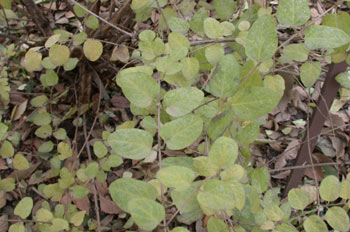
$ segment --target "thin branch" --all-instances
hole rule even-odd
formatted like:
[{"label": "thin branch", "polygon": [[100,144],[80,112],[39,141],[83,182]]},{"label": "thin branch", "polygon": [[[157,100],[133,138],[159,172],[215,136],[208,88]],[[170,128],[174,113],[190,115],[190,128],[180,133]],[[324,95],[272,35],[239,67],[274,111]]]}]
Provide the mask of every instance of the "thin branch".
[{"label": "thin branch", "polygon": [[133,34],[126,31],[122,29],[117,26],[112,24],[106,20],[94,13],[76,1],[74,0],[70,0],[73,4],[77,5],[84,10],[90,14],[96,17],[103,22],[109,25],[120,32],[121,32],[130,37],[134,37],[134,35]]},{"label": "thin branch", "polygon": [[312,167],[332,166],[344,165],[345,164],[350,165],[350,161],[346,161],[348,162],[329,162],[325,163],[311,164],[307,164],[299,166],[294,166],[281,168],[277,169],[269,170],[270,173],[273,173],[278,172],[291,170],[296,169],[304,169]]},{"label": "thin branch", "polygon": [[212,40],[204,40],[194,41],[190,41],[190,46],[194,46],[208,44],[220,43],[235,42],[236,39],[234,38],[230,38],[226,39]]},{"label": "thin branch", "polygon": [[210,103],[219,99],[220,98],[215,97],[210,100],[198,106],[194,109],[192,110],[192,114],[193,113],[200,108],[204,106],[209,104]]}]

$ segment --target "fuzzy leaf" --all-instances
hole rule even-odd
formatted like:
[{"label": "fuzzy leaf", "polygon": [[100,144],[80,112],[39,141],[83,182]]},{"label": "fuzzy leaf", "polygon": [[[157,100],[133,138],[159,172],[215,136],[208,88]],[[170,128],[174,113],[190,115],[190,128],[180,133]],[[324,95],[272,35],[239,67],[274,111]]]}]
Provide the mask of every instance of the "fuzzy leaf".
[{"label": "fuzzy leaf", "polygon": [[306,46],[310,49],[321,49],[319,48],[327,49],[336,48],[346,44],[350,42],[350,38],[348,34],[346,34],[343,30],[333,27],[321,25],[310,25],[305,31],[305,42]]},{"label": "fuzzy leaf", "polygon": [[89,39],[84,42],[83,49],[85,55],[87,59],[93,62],[97,60],[102,54],[103,50],[103,46],[101,42],[96,40]]},{"label": "fuzzy leaf", "polygon": [[137,160],[142,159],[146,157],[150,154],[153,141],[152,135],[147,131],[139,129],[129,128],[124,129],[118,129],[108,137],[108,143],[112,148],[114,152],[122,157]]},{"label": "fuzzy leaf", "polygon": [[311,14],[308,4],[308,0],[280,0],[279,3],[277,11],[277,18],[280,24],[284,25],[285,26],[296,26],[305,24],[309,19]]},{"label": "fuzzy leaf", "polygon": [[160,135],[162,139],[166,142],[168,148],[172,150],[179,150],[184,148],[192,144],[202,133],[203,123],[202,119],[197,116],[191,114],[176,119],[163,125],[160,130]]},{"label": "fuzzy leaf", "polygon": [[132,199],[141,198],[146,198],[150,200],[155,200],[157,196],[157,191],[155,187],[148,183],[138,180],[130,178],[120,178],[110,184],[109,191],[113,201],[124,211],[129,212],[128,208],[128,204]]},{"label": "fuzzy leaf", "polygon": [[33,199],[30,197],[25,197],[19,201],[14,210],[14,214],[19,216],[23,219],[26,219],[31,213],[33,206]]},{"label": "fuzzy leaf", "polygon": [[334,175],[330,175],[325,178],[322,181],[319,189],[321,198],[326,201],[332,201],[336,200],[339,196],[340,190],[340,183],[337,177],[333,176]]},{"label": "fuzzy leaf", "polygon": [[268,15],[263,15],[256,20],[249,31],[247,40],[244,46],[245,47],[246,55],[251,59],[257,62],[261,62],[269,60],[275,53],[278,43],[278,39],[276,29],[276,24],[272,16]]},{"label": "fuzzy leaf", "polygon": [[169,166],[171,167],[162,168],[158,171],[156,176],[159,181],[164,185],[167,187],[172,187],[179,191],[187,189],[195,178],[195,173],[190,169],[185,167],[179,166]]}]

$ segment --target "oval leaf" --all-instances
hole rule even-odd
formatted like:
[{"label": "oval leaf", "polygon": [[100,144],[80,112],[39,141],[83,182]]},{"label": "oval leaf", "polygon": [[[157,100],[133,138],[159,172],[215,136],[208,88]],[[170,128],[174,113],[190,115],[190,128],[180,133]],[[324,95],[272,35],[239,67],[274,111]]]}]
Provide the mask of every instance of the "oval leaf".
[{"label": "oval leaf", "polygon": [[83,46],[83,50],[85,55],[87,59],[94,62],[95,61],[102,55],[103,50],[103,46],[101,42],[96,40],[89,39],[87,40],[86,40]]},{"label": "oval leaf", "polygon": [[343,208],[336,206],[334,206],[327,210],[326,217],[327,223],[333,228],[338,231],[344,232],[349,231],[350,227],[349,217],[347,213]]},{"label": "oval leaf", "polygon": [[123,73],[123,75],[119,75],[117,79],[117,83],[122,89],[124,94],[131,103],[141,108],[145,108],[151,105],[153,100],[158,96],[159,90],[159,86],[154,78],[142,72],[132,72],[128,73]]},{"label": "oval leaf", "polygon": [[256,20],[253,25],[249,31],[247,40],[245,44],[246,55],[251,59],[257,62],[261,62],[269,60],[274,54],[277,48],[278,40],[275,21],[271,15],[263,15]]},{"label": "oval leaf", "polygon": [[302,82],[305,86],[309,88],[312,87],[321,74],[321,63],[319,62],[313,62],[311,63],[303,63],[300,69],[300,77]]},{"label": "oval leaf", "polygon": [[231,55],[226,55],[221,58],[216,69],[214,74],[209,83],[209,90],[214,96],[221,97],[230,97],[234,95],[238,88],[240,75],[240,67],[236,60],[234,56],[230,54]]},{"label": "oval leaf", "polygon": [[235,141],[232,139],[228,137],[219,137],[219,138],[215,140],[214,144],[211,146],[210,151],[208,155],[209,161],[218,167],[218,168],[225,169],[234,165],[238,155],[238,147]]},{"label": "oval leaf", "polygon": [[128,204],[129,211],[133,220],[142,230],[151,231],[156,228],[159,223],[164,219],[165,215],[165,211],[164,207],[160,204],[152,200],[145,198],[135,198],[137,199],[132,199]]},{"label": "oval leaf", "polygon": [[157,196],[157,192],[156,188],[152,185],[146,182],[141,181],[130,178],[122,178],[116,180],[109,185],[109,191],[113,201],[124,211],[129,212],[128,208],[128,204],[132,199],[141,198],[146,198],[150,200],[155,200]]},{"label": "oval leaf", "polygon": [[321,198],[326,201],[332,201],[336,200],[339,196],[340,190],[340,183],[337,177],[330,175],[323,179],[320,185],[320,187],[319,189]]},{"label": "oval leaf", "polygon": [[288,193],[288,201],[289,205],[295,209],[302,210],[308,205],[310,201],[308,196],[307,193],[300,189],[294,188],[295,189],[291,189]]},{"label": "oval leaf", "polygon": [[277,18],[280,24],[284,25],[285,26],[296,26],[305,24],[309,19],[311,14],[308,4],[310,2],[307,0],[279,0],[279,3],[277,11]]},{"label": "oval leaf", "polygon": [[350,38],[348,34],[346,34],[343,30],[333,27],[321,25],[311,25],[306,29],[305,34],[305,42],[306,46],[310,49],[321,49],[319,48],[329,49],[339,47],[346,44],[350,42]]},{"label": "oval leaf", "polygon": [[224,32],[224,28],[216,19],[212,18],[206,18],[204,21],[204,31],[208,38],[212,39],[216,39],[223,36]]},{"label": "oval leaf", "polygon": [[213,179],[214,180],[209,180],[204,184],[199,192],[198,191],[197,199],[200,204],[201,205],[207,208],[215,210],[221,210],[232,209],[236,206],[236,201],[234,197],[234,193],[229,185],[222,181]]},{"label": "oval leaf", "polygon": [[53,64],[54,64],[57,66],[63,65],[66,61],[67,62],[70,56],[70,51],[68,47],[63,45],[55,44],[51,46],[49,52],[49,57]]},{"label": "oval leaf", "polygon": [[156,176],[159,181],[164,185],[167,187],[172,187],[179,191],[187,189],[191,184],[195,177],[195,173],[190,169],[185,167],[179,166],[172,166],[164,168],[163,168],[158,171]]},{"label": "oval leaf", "polygon": [[153,136],[148,132],[140,129],[130,128],[124,129],[118,129],[113,133],[109,135],[108,139],[108,143],[112,148],[115,153],[125,158],[133,159],[137,160],[142,159],[150,155],[153,141]]},{"label": "oval leaf", "polygon": [[38,69],[40,66],[42,58],[42,54],[33,50],[29,50],[26,54],[24,58],[24,67],[25,67],[27,71],[32,72]]},{"label": "oval leaf", "polygon": [[303,225],[306,231],[307,232],[320,232],[320,231],[324,232],[328,232],[327,226],[325,223],[319,216],[315,215],[311,215],[305,220]]},{"label": "oval leaf", "polygon": [[276,92],[272,91],[268,88],[253,86],[243,89],[239,90],[234,96],[229,99],[229,101],[232,105],[233,111],[241,118],[247,120],[256,118],[264,115],[272,110],[278,103],[280,99],[280,95]]},{"label": "oval leaf", "polygon": [[19,201],[14,210],[14,214],[19,216],[23,219],[26,219],[31,213],[31,211],[33,207],[33,202],[32,198],[28,197],[25,197]]},{"label": "oval leaf", "polygon": [[160,135],[162,139],[166,142],[168,148],[172,150],[177,150],[182,149],[190,145],[201,135],[203,127],[203,122],[201,118],[197,116],[190,114],[192,115],[187,115],[176,119],[163,125],[160,130]]},{"label": "oval leaf", "polygon": [[189,113],[198,106],[200,105],[204,97],[204,93],[200,90],[198,88],[190,87],[186,87],[184,88],[180,88],[173,90],[168,91],[164,96],[163,100],[163,104],[167,113],[172,116],[175,117],[183,116]]}]

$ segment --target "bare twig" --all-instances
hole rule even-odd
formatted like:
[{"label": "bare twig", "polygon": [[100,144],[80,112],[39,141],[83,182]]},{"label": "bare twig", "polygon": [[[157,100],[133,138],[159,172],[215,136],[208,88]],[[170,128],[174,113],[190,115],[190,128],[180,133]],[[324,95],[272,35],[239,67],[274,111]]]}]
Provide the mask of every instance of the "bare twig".
[{"label": "bare twig", "polygon": [[332,166],[344,165],[345,164],[350,165],[350,161],[346,161],[348,162],[331,162],[323,163],[313,164],[309,164],[298,166],[285,167],[283,168],[269,170],[270,173],[273,173],[278,172],[291,170],[296,169],[304,169],[312,167]]},{"label": "bare twig", "polygon": [[74,0],[70,0],[73,4],[77,5],[84,10],[90,14],[96,17],[103,22],[109,25],[120,32],[121,32],[130,37],[134,37],[134,35],[133,34],[122,29],[117,26],[112,24],[98,15],[94,13],[76,1]]},{"label": "bare twig", "polygon": [[227,38],[229,39],[225,39],[211,40],[204,40],[194,41],[190,41],[190,46],[194,46],[207,44],[222,43],[234,42],[237,39],[233,38]]}]

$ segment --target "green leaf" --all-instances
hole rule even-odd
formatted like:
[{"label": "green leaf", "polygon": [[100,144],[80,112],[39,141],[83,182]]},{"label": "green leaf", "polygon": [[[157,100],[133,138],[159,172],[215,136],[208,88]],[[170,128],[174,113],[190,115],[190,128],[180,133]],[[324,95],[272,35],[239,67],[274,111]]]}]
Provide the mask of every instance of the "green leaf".
[{"label": "green leaf", "polygon": [[33,123],[38,126],[42,126],[47,125],[51,123],[51,116],[48,112],[44,111],[41,111],[39,112],[34,116]]},{"label": "green leaf", "polygon": [[350,227],[349,217],[346,211],[342,208],[337,206],[333,206],[327,210],[326,217],[327,223],[333,228],[338,231],[344,232],[349,231]]},{"label": "green leaf", "polygon": [[278,5],[277,14],[277,18],[280,24],[284,25],[285,26],[296,26],[305,24],[309,19],[311,14],[308,4],[310,2],[307,0],[280,0]]},{"label": "green leaf", "polygon": [[99,28],[99,22],[97,18],[98,17],[96,17],[93,15],[89,15],[85,22],[85,25],[89,28],[93,29],[94,30]]},{"label": "green leaf", "polygon": [[75,185],[70,188],[71,192],[71,196],[75,199],[79,199],[83,198],[89,193],[89,189],[84,186],[79,185]]},{"label": "green leaf", "polygon": [[235,1],[233,0],[214,0],[213,5],[214,8],[216,12],[216,15],[221,19],[225,20],[230,18],[233,14],[234,10],[235,10],[237,5]]},{"label": "green leaf", "polygon": [[189,22],[191,30],[200,36],[204,36],[204,21],[208,16],[208,14],[205,8],[203,7],[202,7],[198,9],[192,17],[190,22]]},{"label": "green leaf", "polygon": [[273,205],[269,205],[264,208],[264,212],[268,219],[272,221],[281,221],[282,219],[283,213],[281,209],[276,205],[272,204]]},{"label": "green leaf", "polygon": [[21,217],[22,219],[26,219],[31,213],[33,206],[33,199],[30,197],[24,197],[18,202],[14,210],[14,214]]},{"label": "green leaf", "polygon": [[19,153],[18,153],[14,156],[13,161],[13,167],[18,170],[24,170],[28,168],[30,167],[28,166],[30,166],[28,161],[24,156],[23,154]]},{"label": "green leaf", "polygon": [[53,216],[53,215],[49,210],[42,208],[40,208],[36,213],[36,220],[43,222],[50,222],[52,220]]},{"label": "green leaf", "polygon": [[207,224],[207,226],[208,232],[228,232],[227,226],[224,221],[221,220],[216,218],[213,216],[211,216],[208,221]]},{"label": "green leaf", "polygon": [[321,74],[321,63],[317,61],[310,63],[303,63],[300,69],[300,77],[303,84],[307,87],[312,87]]},{"label": "green leaf", "polygon": [[339,12],[336,14],[327,14],[323,17],[322,21],[322,25],[339,28],[348,34],[350,34],[350,15],[346,12],[341,11],[343,12]]},{"label": "green leaf", "polygon": [[216,175],[218,173],[219,169],[216,165],[211,162],[207,156],[201,156],[194,158],[193,161],[194,168],[197,173],[202,176],[206,176],[207,177]]},{"label": "green leaf", "polygon": [[58,232],[63,230],[67,230],[69,229],[69,225],[67,221],[61,218],[55,218],[52,220],[52,224],[50,228],[50,231]]},{"label": "green leaf", "polygon": [[326,26],[322,25],[310,25],[305,31],[305,42],[306,46],[310,49],[318,49],[322,48],[327,49],[336,48],[346,44],[350,42],[350,38],[348,34],[346,34],[343,30],[333,27]]},{"label": "green leaf", "polygon": [[42,84],[44,87],[48,87],[56,85],[58,82],[59,78],[55,71],[50,69],[45,71],[47,72],[46,73],[41,75],[40,78],[40,80]]},{"label": "green leaf", "polygon": [[45,43],[45,47],[48,48],[50,48],[51,47],[59,41],[60,35],[58,34],[54,35],[53,35],[49,37]]},{"label": "green leaf", "polygon": [[3,159],[4,158],[9,158],[13,156],[14,154],[14,148],[11,142],[10,142],[6,140],[2,143],[0,150],[0,153]]},{"label": "green leaf", "polygon": [[277,225],[273,231],[274,232],[298,232],[298,230],[292,225],[290,225],[286,223],[282,223],[282,224]]},{"label": "green leaf", "polygon": [[97,162],[90,162],[86,168],[85,167],[85,172],[86,176],[90,179],[92,179],[96,177],[99,170],[99,166]]},{"label": "green leaf", "polygon": [[66,71],[70,71],[74,69],[75,69],[75,68],[77,65],[79,61],[79,59],[77,58],[69,58],[67,62],[64,65],[64,70]]},{"label": "green leaf", "polygon": [[261,87],[251,86],[245,89],[241,89],[232,97],[228,100],[231,105],[234,112],[242,119],[247,120],[257,118],[264,115],[269,112],[275,107],[276,107],[280,99],[279,94],[267,88]]},{"label": "green leaf", "polygon": [[195,178],[195,173],[190,169],[185,167],[179,166],[169,166],[171,167],[162,168],[158,171],[156,176],[159,181],[164,185],[167,187],[172,187],[180,191],[184,190],[190,186],[192,182]]},{"label": "green leaf", "polygon": [[345,179],[341,182],[340,187],[340,191],[339,196],[344,199],[350,199],[350,180],[346,179]]},{"label": "green leaf", "polygon": [[169,157],[165,158],[162,162],[162,166],[163,168],[171,166],[179,166],[186,167],[192,170],[194,170],[193,163],[193,159],[191,157],[183,156],[178,156],[176,157]]},{"label": "green leaf", "polygon": [[163,125],[160,130],[160,135],[167,145],[168,148],[172,150],[179,150],[184,148],[192,144],[202,133],[203,123],[202,119],[197,116],[191,114],[176,119]]},{"label": "green leaf", "polygon": [[198,202],[196,196],[197,196],[196,187],[201,183],[199,182],[193,182],[191,186],[185,190],[181,190],[181,191],[176,189],[171,191],[171,197],[173,201],[173,202],[179,210],[180,210],[181,214],[197,211],[201,212],[201,210]]},{"label": "green leaf", "polygon": [[79,33],[74,35],[73,38],[73,44],[74,46],[81,45],[83,42],[84,44],[85,39],[87,38],[87,34],[85,32],[81,32]]},{"label": "green leaf", "polygon": [[212,118],[207,128],[207,132],[209,137],[213,140],[217,139],[219,136],[223,135],[231,123],[233,119],[234,115],[232,111],[226,111]]},{"label": "green leaf", "polygon": [[321,198],[326,201],[332,201],[336,200],[339,196],[340,190],[340,183],[337,177],[333,176],[334,175],[330,175],[325,178],[322,181],[319,189]]},{"label": "green leaf", "polygon": [[200,191],[198,192],[197,199],[201,206],[203,206],[210,209],[217,210],[221,210],[232,209],[235,207],[236,203],[236,199],[234,198],[234,194],[230,186],[224,182],[219,180],[211,179],[213,180],[208,180],[202,187]]},{"label": "green leaf", "polygon": [[145,198],[136,198],[131,200],[128,204],[128,208],[132,218],[138,226],[140,228],[144,230],[150,231],[156,228],[159,223],[164,219],[165,215],[165,211],[164,207],[160,204],[152,200]]},{"label": "green leaf", "polygon": [[26,54],[24,58],[24,66],[28,72],[32,72],[38,69],[40,66],[42,58],[42,54],[33,50],[29,50]]},{"label": "green leaf", "polygon": [[64,64],[64,63],[68,61],[70,55],[70,51],[68,47],[64,45],[55,44],[51,46],[49,52],[49,58],[51,59],[52,63],[58,66],[60,66]]},{"label": "green leaf", "polygon": [[186,228],[182,227],[176,227],[169,232],[189,232]]},{"label": "green leaf", "polygon": [[235,207],[239,210],[241,211],[244,208],[246,199],[246,193],[245,193],[243,185],[237,180],[235,179],[228,179],[230,180],[226,180],[225,182],[230,185],[231,189],[232,189],[234,194],[234,198],[236,199],[236,203]]},{"label": "green leaf", "polygon": [[213,39],[217,39],[223,36],[224,32],[224,28],[216,19],[209,17],[204,20],[204,31],[208,38]]},{"label": "green leaf", "polygon": [[215,44],[212,44],[209,46],[205,48],[205,57],[210,64],[215,65],[221,60],[225,53],[223,46],[219,43]]},{"label": "green leaf", "polygon": [[233,165],[234,165],[238,155],[238,147],[235,141],[232,139],[228,137],[219,137],[219,138],[215,140],[214,144],[211,146],[210,151],[208,155],[209,161],[218,167],[222,169],[225,169]]},{"label": "green leaf", "polygon": [[7,231],[12,232],[25,232],[26,230],[24,226],[23,222],[19,222],[19,223],[12,224],[9,228],[9,230]]},{"label": "green leaf", "polygon": [[345,88],[350,89],[350,73],[348,71],[344,71],[346,72],[343,72],[337,75],[335,79],[336,79],[336,80],[341,86]]},{"label": "green leaf", "polygon": [[286,46],[283,50],[284,55],[288,57],[290,59],[300,62],[304,62],[307,60],[310,50],[302,43],[299,44],[290,44]]},{"label": "green leaf", "polygon": [[8,178],[1,179],[0,182],[0,190],[3,191],[11,191],[15,189],[15,179],[10,177],[6,177]]},{"label": "green leaf", "polygon": [[102,158],[106,155],[108,151],[107,148],[102,142],[98,141],[94,143],[93,147],[94,153],[98,158]]},{"label": "green leaf", "polygon": [[244,46],[246,53],[247,57],[257,62],[263,62],[269,60],[274,55],[277,48],[278,43],[278,39],[276,29],[276,24],[273,17],[269,15],[263,15],[256,20],[249,31],[247,40]]},{"label": "green leaf", "polygon": [[72,156],[73,153],[71,148],[69,144],[64,142],[60,142],[57,147],[57,150],[59,154],[58,157],[61,160],[63,160],[68,158]]},{"label": "green leaf", "polygon": [[172,32],[186,33],[189,29],[190,26],[188,22],[185,20],[181,18],[175,17],[170,17],[168,21],[168,23],[169,27]]},{"label": "green leaf", "polygon": [[198,76],[199,68],[199,63],[197,59],[193,57],[186,57],[181,60],[182,70],[181,68],[183,76],[188,80],[192,81]]},{"label": "green leaf", "polygon": [[251,181],[251,185],[260,193],[262,193],[266,191],[270,182],[270,175],[267,167],[265,166],[261,168],[256,168],[252,171],[250,175]]},{"label": "green leaf", "polygon": [[130,128],[124,129],[118,129],[108,137],[108,143],[112,148],[114,152],[122,157],[137,160],[142,159],[146,157],[150,154],[152,146],[153,140],[152,136],[149,132],[140,129]]},{"label": "green leaf", "polygon": [[270,76],[272,75],[267,75],[264,79],[263,83],[264,87],[268,88],[275,92],[279,95],[280,99],[283,96],[285,88],[285,84],[284,80],[282,76],[278,75]]},{"label": "green leaf", "polygon": [[327,226],[323,220],[319,216],[315,215],[311,215],[304,221],[303,225],[306,232],[320,232],[320,231],[324,232],[328,232]]},{"label": "green leaf", "polygon": [[64,140],[67,136],[66,130],[62,128],[58,128],[53,134],[56,139],[59,140]]},{"label": "green leaf", "polygon": [[73,225],[78,227],[79,226],[82,224],[85,216],[86,211],[84,210],[82,211],[81,211],[74,213],[70,220],[70,223],[74,224]]},{"label": "green leaf", "polygon": [[39,137],[40,138],[44,139],[50,136],[51,136],[52,132],[52,129],[51,125],[45,125],[40,127],[35,131],[35,135]]},{"label": "green leaf", "polygon": [[83,47],[84,55],[85,55],[87,59],[93,62],[99,59],[99,58],[102,54],[103,50],[103,46],[101,42],[97,40],[95,40],[89,39],[85,41]]},{"label": "green leaf", "polygon": [[226,55],[221,58],[211,79],[209,83],[209,90],[214,96],[221,97],[230,97],[234,95],[238,88],[239,83],[240,71],[240,67],[236,60],[234,56],[230,54],[231,55]]},{"label": "green leaf", "polygon": [[129,201],[133,199],[140,198],[146,198],[150,200],[155,200],[157,196],[157,192],[156,188],[152,185],[148,183],[138,180],[130,178],[120,178],[111,183],[109,187],[109,191],[113,201],[124,211],[129,212],[128,205]]},{"label": "green leaf", "polygon": [[39,95],[41,96],[34,97],[31,101],[31,105],[34,107],[38,107],[43,106],[48,102],[48,100],[47,96],[43,95]]},{"label": "green leaf", "polygon": [[200,105],[204,97],[204,93],[200,90],[198,88],[190,87],[186,87],[184,88],[180,88],[173,90],[168,91],[164,96],[163,101],[163,105],[167,113],[172,116],[175,117],[183,116],[189,113],[198,106]]},{"label": "green leaf", "polygon": [[[183,58],[187,53],[187,48],[185,48],[185,52],[186,53],[176,54],[177,58],[173,58],[169,56],[165,56],[157,58],[156,65],[157,70],[167,75],[172,75],[177,73],[181,71],[181,64],[176,60]],[[181,51],[181,49],[180,49],[176,51]],[[183,48],[185,47],[180,47]]]},{"label": "green leaf", "polygon": [[[86,11],[79,6],[75,4],[74,3],[73,10],[76,15],[76,16],[80,18],[85,16],[87,13]],[[84,4],[80,3],[82,6],[86,7]]]},{"label": "green leaf", "polygon": [[292,189],[288,192],[288,201],[289,205],[295,209],[302,210],[304,210],[306,206],[310,203],[310,200],[307,193],[300,189],[296,188]]},{"label": "green leaf", "polygon": [[142,72],[133,72],[131,73],[125,73],[117,77],[117,83],[122,89],[124,94],[131,103],[138,107],[145,108],[151,105],[154,99],[158,96],[159,90],[159,86],[156,80],[149,75]]}]

